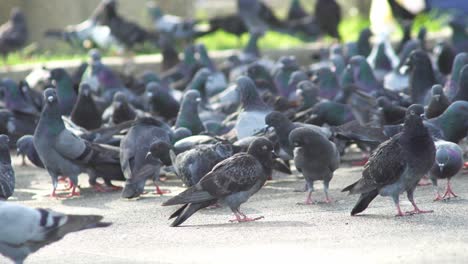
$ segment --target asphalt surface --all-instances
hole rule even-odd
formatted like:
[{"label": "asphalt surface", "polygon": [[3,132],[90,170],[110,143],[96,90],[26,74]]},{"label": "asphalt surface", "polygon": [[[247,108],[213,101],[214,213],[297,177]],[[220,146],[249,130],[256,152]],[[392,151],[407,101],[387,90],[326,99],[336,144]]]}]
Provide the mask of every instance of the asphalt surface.
[{"label": "asphalt surface", "polygon": [[[429,214],[395,217],[396,211],[390,198],[378,197],[361,216],[351,217],[349,213],[358,197],[340,193],[341,189],[359,178],[362,168],[352,167],[346,161],[336,173],[330,185],[330,192],[335,202],[331,204],[297,205],[305,199],[305,193],[293,191],[303,187],[304,181],[295,176],[277,175],[246,203],[240,208],[248,215],[253,217],[264,216],[265,218],[255,222],[237,224],[228,222],[233,216],[228,208],[201,210],[178,228],[169,227],[168,216],[177,208],[160,206],[162,202],[184,189],[176,178],[169,178],[160,187],[171,190],[170,194],[161,196],[150,193],[137,200],[121,200],[119,192],[109,193],[95,193],[87,184],[87,176],[80,175],[81,197],[64,200],[48,198],[52,187],[47,172],[29,166],[23,167],[19,165],[19,159],[14,159],[18,185],[12,201],[34,207],[52,208],[57,211],[78,214],[100,214],[113,223],[110,228],[90,230],[68,235],[62,240],[38,251],[27,259],[26,263],[227,263],[282,263],[293,262],[316,263],[324,261],[331,263],[339,262],[382,263],[468,263],[468,175],[459,174],[453,180],[453,189],[460,197],[441,202],[433,202],[434,193],[431,186],[418,187],[414,196],[421,209],[435,210]],[[322,184],[317,181],[314,198],[323,199]],[[406,197],[402,197],[402,208],[408,210],[412,209]],[[440,188],[445,187],[445,181],[439,181]],[[0,263],[10,263],[1,256]],[[147,190],[151,192],[155,189],[147,184]]]}]

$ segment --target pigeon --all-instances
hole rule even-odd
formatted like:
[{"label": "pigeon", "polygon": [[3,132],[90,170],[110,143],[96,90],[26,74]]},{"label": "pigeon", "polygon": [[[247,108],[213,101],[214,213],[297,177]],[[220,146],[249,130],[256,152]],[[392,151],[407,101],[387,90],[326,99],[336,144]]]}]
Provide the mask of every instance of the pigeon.
[{"label": "pigeon", "polygon": [[409,86],[409,77],[406,71],[407,68],[406,63],[411,52],[418,49],[421,49],[421,43],[417,40],[410,40],[404,44],[402,51],[399,54],[399,64],[389,73],[384,77],[384,88],[391,91],[395,92],[399,92],[406,91]]},{"label": "pigeon", "polygon": [[[168,131],[161,127],[162,122],[152,118],[141,118],[136,121],[121,141],[120,148],[120,164],[126,179],[127,179],[122,193],[122,198],[132,198],[140,196],[143,193],[146,180],[150,178],[154,180],[157,195],[165,192],[161,191],[155,181],[159,179],[160,167],[164,164],[170,164],[169,158],[169,153],[171,136]],[[147,155],[152,144],[156,144],[156,150],[158,154],[160,153],[159,157],[153,158],[153,155]]]},{"label": "pigeon", "polygon": [[[455,143],[439,140],[435,142],[436,149],[435,162],[431,169],[429,173],[430,179],[435,189],[436,195],[435,201],[457,196],[452,190],[450,181],[452,177],[456,175],[460,170],[463,166],[463,150]],[[437,179],[447,179],[447,185],[445,193],[442,197],[437,188]]]},{"label": "pigeon", "polygon": [[468,66],[466,65],[461,68],[457,92],[456,93],[452,101],[459,101],[463,100],[464,101],[468,101]]},{"label": "pigeon", "polygon": [[236,219],[231,221],[244,222],[255,221],[264,217],[250,218],[240,211],[240,206],[261,189],[272,172],[273,144],[265,138],[259,138],[252,142],[248,149],[247,153],[238,153],[220,162],[195,185],[176,196],[166,201],[161,205],[165,206],[182,204],[183,205],[170,216],[170,219],[176,218],[170,226],[178,226],[199,210],[214,204],[218,201],[225,202],[235,215]]},{"label": "pigeon", "polygon": [[286,98],[289,98],[290,94],[294,94],[296,87],[290,87],[288,84],[292,74],[299,69],[296,58],[293,56],[283,56],[278,60],[277,67],[273,74],[273,79],[275,86],[278,90],[280,95]]},{"label": "pigeon", "polygon": [[15,113],[20,113],[32,116],[38,115],[38,109],[28,102],[21,91],[16,82],[9,78],[3,78],[0,83],[0,90],[3,95],[3,101],[7,109]]},{"label": "pigeon", "polygon": [[455,143],[459,143],[465,137],[468,130],[468,102],[464,101],[456,101],[449,106],[442,114],[435,118],[430,119],[426,121],[426,123],[434,137]]},{"label": "pigeon", "polygon": [[31,88],[26,80],[20,80],[18,84],[19,87],[27,103],[34,106],[39,112],[42,108],[42,94],[38,90],[34,89]]},{"label": "pigeon", "polygon": [[341,20],[341,9],[338,3],[334,0],[317,0],[315,6],[315,16],[321,31],[326,34],[330,36],[339,40],[340,42],[341,38],[338,29],[339,24]]},{"label": "pigeon", "polygon": [[436,117],[440,115],[449,107],[450,103],[449,99],[446,97],[443,91],[443,87],[441,85],[437,84],[433,86],[431,91],[432,95],[428,105],[425,111],[425,117],[429,119]]},{"label": "pigeon", "polygon": [[414,50],[411,54],[406,63],[409,68],[409,80],[410,94],[412,103],[424,104],[427,95],[430,90],[434,84],[438,84],[435,75],[429,55],[425,52],[421,50]]},{"label": "pigeon", "polygon": [[91,87],[86,83],[81,83],[79,89],[78,97],[70,116],[72,121],[77,125],[89,130],[97,129],[101,127],[102,123],[102,119],[101,114],[97,107],[92,94]]},{"label": "pigeon", "polygon": [[338,126],[346,123],[356,119],[355,118],[353,112],[349,106],[349,105],[327,100],[322,100],[316,104],[308,111],[310,115],[308,119],[304,122],[319,126],[326,124],[330,126]]},{"label": "pigeon", "polygon": [[303,174],[306,181],[309,192],[305,204],[309,204],[313,203],[312,197],[312,193],[314,189],[313,182],[322,179],[324,187],[325,199],[326,204],[331,202],[328,192],[329,188],[329,183],[333,176],[334,171],[339,168],[340,160],[340,155],[334,143],[330,141],[321,133],[307,127],[293,129],[289,135],[290,144],[294,146],[294,162],[297,170]]},{"label": "pigeon", "polygon": [[114,96],[112,104],[103,112],[102,117],[103,122],[107,122],[110,124],[118,124],[122,123],[126,121],[134,120],[135,118],[143,116],[144,114],[143,112],[135,108],[127,101],[127,97],[121,92],[116,92]]},{"label": "pigeon", "polygon": [[301,104],[298,110],[299,111],[305,111],[309,109],[315,105],[319,100],[320,91],[318,86],[307,80],[308,81],[302,81],[297,84],[297,88],[296,92],[300,98]]},{"label": "pigeon", "polygon": [[353,82],[359,89],[367,93],[372,95],[380,93],[383,87],[381,85],[377,80],[372,69],[364,56],[353,56],[349,61],[349,65],[352,74]]},{"label": "pigeon", "polygon": [[412,214],[427,213],[433,211],[425,211],[418,208],[414,200],[414,191],[419,181],[431,168],[435,160],[436,149],[428,129],[424,127],[421,116],[424,112],[424,108],[420,105],[411,105],[407,111],[403,131],[378,146],[376,150],[372,153],[368,161],[364,166],[364,170],[361,179],[354,183],[343,189],[343,192],[347,191],[351,194],[361,194],[360,198],[352,210],[350,215],[355,215],[365,210],[373,199],[378,195],[387,196],[391,196],[397,208],[397,216],[404,216],[399,204],[399,195],[406,191],[409,200],[415,209],[406,214]]},{"label": "pigeon", "polygon": [[262,9],[263,7],[261,1],[257,0],[237,0],[238,13],[244,24],[247,28],[250,34],[256,34],[263,35],[269,28],[268,24],[261,15]]},{"label": "pigeon", "polygon": [[0,137],[0,200],[6,200],[13,195],[15,188],[15,173],[12,167],[11,163],[11,159],[9,149],[9,139],[7,135],[2,134]]},{"label": "pigeon", "polygon": [[358,55],[366,57],[370,54],[372,48],[370,42],[370,38],[372,35],[372,31],[368,28],[364,28],[359,34],[358,38],[356,42],[347,43],[345,47],[345,51],[346,57],[350,58],[354,56]]},{"label": "pigeon", "polygon": [[188,188],[193,186],[199,182],[201,178],[207,174],[216,164],[229,157],[232,156],[233,152],[232,147],[228,144],[224,144],[220,142],[213,144],[207,144],[199,145],[187,151],[181,153],[177,155],[171,149],[170,154],[171,158],[176,174]]},{"label": "pigeon", "polygon": [[0,26],[0,53],[3,58],[4,64],[6,64],[8,54],[24,47],[28,39],[28,31],[25,16],[22,11],[18,8],[13,8],[11,11],[9,20],[5,23]]},{"label": "pigeon", "polygon": [[251,136],[258,132],[265,127],[265,118],[267,114],[271,112],[271,109],[262,101],[252,80],[249,77],[243,76],[236,79],[237,88],[240,94],[241,101],[240,108],[234,129],[235,129],[238,140],[246,137]]},{"label": "pigeon", "polygon": [[382,112],[383,119],[383,123],[386,125],[392,125],[401,124],[404,120],[404,118],[406,114],[406,108],[399,105],[395,104],[390,100],[386,97],[382,96],[378,98],[377,99],[377,103]]},{"label": "pigeon", "polygon": [[301,127],[306,127],[317,132],[326,138],[328,138],[332,135],[329,129],[313,125],[300,123],[294,123],[287,118],[284,114],[276,111],[274,111],[265,116],[265,124],[269,127],[273,127],[275,132],[278,137],[279,144],[282,150],[286,152],[287,156],[285,159],[293,159],[293,151],[294,147],[289,140],[289,136],[292,130]]},{"label": "pigeon", "polygon": [[57,68],[50,71],[50,78],[54,81],[57,90],[57,94],[59,101],[60,108],[62,112],[62,115],[66,115],[66,116],[70,115],[72,111],[77,99],[77,95],[75,89],[74,91],[72,80],[70,75],[62,68]]},{"label": "pigeon", "polygon": [[134,48],[132,47],[137,44],[142,44],[146,42],[152,43],[157,46],[159,37],[158,34],[146,30],[137,24],[122,17],[117,11],[117,1],[113,0],[103,1],[104,5],[102,24],[108,26],[112,35],[121,43],[128,49]]},{"label": "pigeon", "polygon": [[452,68],[454,60],[456,54],[453,48],[448,43],[444,42],[438,42],[434,48],[434,52],[433,53],[435,57],[435,61],[438,69],[440,73],[444,74],[442,75],[447,75],[451,73]]},{"label": "pigeon", "polygon": [[111,225],[111,223],[101,221],[104,217],[97,215],[74,215],[58,213],[48,209],[39,208],[35,209],[14,203],[0,202],[0,241],[0,253],[11,260],[15,263],[23,263],[28,256],[46,245],[53,243],[63,238],[66,234],[87,229],[107,227]]},{"label": "pigeon", "polygon": [[25,135],[17,140],[16,144],[17,146],[17,154],[19,155],[26,156],[30,162],[32,162],[35,166],[40,168],[44,168],[44,166],[35,148],[32,135]]},{"label": "pigeon", "polygon": [[453,47],[457,53],[462,52],[468,52],[468,34],[466,31],[466,25],[465,18],[464,16],[454,17],[449,23],[450,28],[452,29],[451,42],[453,46]]},{"label": "pigeon", "polygon": [[452,68],[452,72],[445,85],[444,90],[445,93],[450,100],[452,100],[457,92],[461,75],[461,69],[462,69],[464,65],[468,64],[468,53],[462,53],[456,54],[453,64]]},{"label": "pigeon", "polygon": [[148,109],[152,114],[156,114],[166,119],[166,120],[170,120],[177,117],[177,114],[179,111],[180,106],[178,101],[169,93],[169,91],[156,82],[151,82],[146,85],[145,94],[145,98],[147,101]]},{"label": "pigeon", "polygon": [[322,98],[326,99],[333,100],[339,92],[340,90],[340,85],[338,81],[337,77],[332,70],[328,67],[320,67],[320,68],[314,71],[313,80],[319,87],[320,91],[319,96]]},{"label": "pigeon", "polygon": [[214,32],[218,30],[222,30],[226,32],[237,36],[240,41],[240,38],[243,34],[248,32],[247,28],[243,22],[240,16],[236,14],[231,15],[219,16],[213,17],[208,20],[208,23],[210,27],[210,32]]},{"label": "pigeon", "polygon": [[63,121],[61,117],[57,95],[54,89],[49,88],[44,91],[45,105],[38,124],[34,133],[34,145],[38,154],[46,169],[52,178],[53,188],[52,196],[56,197],[57,180],[59,176],[65,176],[69,178],[71,182],[72,191],[69,197],[80,195],[76,190],[78,182],[78,175],[85,171],[90,177],[89,181],[91,185],[102,191],[102,186],[96,182],[97,177],[102,177],[108,187],[114,188],[110,180],[123,180],[125,179],[120,168],[119,154],[119,150],[112,147],[89,142],[76,136],[66,129]]},{"label": "pigeon", "polygon": [[198,112],[198,105],[201,100],[200,97],[200,93],[196,90],[189,90],[184,94],[179,112],[177,116],[177,119],[174,127],[178,128],[183,127],[189,129],[192,133],[194,135],[200,134],[201,132],[205,131],[205,127],[200,119]]}]

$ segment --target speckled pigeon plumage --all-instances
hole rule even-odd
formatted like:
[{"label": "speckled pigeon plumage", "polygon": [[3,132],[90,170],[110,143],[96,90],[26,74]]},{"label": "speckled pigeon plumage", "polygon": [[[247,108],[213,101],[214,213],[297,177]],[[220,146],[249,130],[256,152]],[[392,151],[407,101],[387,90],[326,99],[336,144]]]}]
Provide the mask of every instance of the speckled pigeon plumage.
[{"label": "speckled pigeon plumage", "polygon": [[11,159],[9,149],[9,140],[8,136],[2,134],[0,137],[0,200],[6,200],[13,195],[15,188],[15,173],[12,167],[11,163]]}]

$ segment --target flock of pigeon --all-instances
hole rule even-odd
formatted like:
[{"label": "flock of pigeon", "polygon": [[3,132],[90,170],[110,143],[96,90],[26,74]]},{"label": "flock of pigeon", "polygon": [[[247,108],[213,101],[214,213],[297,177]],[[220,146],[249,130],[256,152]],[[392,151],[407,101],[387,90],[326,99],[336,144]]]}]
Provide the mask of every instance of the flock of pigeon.
[{"label": "flock of pigeon", "polygon": [[[306,204],[316,203],[312,197],[315,181],[323,181],[324,202],[334,204],[328,190],[334,173],[340,166],[340,159],[353,144],[370,156],[365,161],[361,179],[342,190],[351,194],[360,194],[351,214],[355,215],[365,210],[377,195],[393,198],[399,216],[431,212],[419,208],[414,201],[414,192],[422,177],[428,176],[436,189],[436,201],[456,196],[449,180],[463,168],[463,152],[458,144],[464,139],[468,130],[468,55],[466,25],[454,20],[450,24],[454,30],[452,38],[436,44],[433,51],[429,50],[423,29],[414,40],[409,27],[396,52],[387,36],[379,36],[374,44],[370,43],[371,31],[364,29],[356,42],[334,45],[320,53],[320,60],[301,67],[294,56],[285,56],[275,61],[262,56],[256,42],[271,25],[258,13],[263,8],[245,8],[245,0],[238,0],[239,18],[252,35],[246,48],[219,65],[214,64],[203,44],[187,44],[181,60],[168,70],[158,73],[152,71],[131,75],[117,72],[104,64],[98,50],[90,50],[88,61],[71,73],[59,68],[41,70],[42,79],[33,74],[19,83],[7,78],[1,80],[0,85],[3,107],[0,114],[0,200],[6,200],[15,193],[15,174],[11,164],[10,149],[17,147],[17,152],[36,166],[45,169],[51,177],[54,197],[63,198],[56,190],[62,180],[71,191],[66,197],[80,196],[78,177],[83,173],[89,176],[89,184],[98,192],[121,190],[122,198],[132,199],[144,195],[146,182],[151,179],[158,194],[168,193],[159,187],[162,178],[175,174],[188,189],[164,202],[163,206],[180,205],[170,217],[173,226],[179,226],[200,209],[226,204],[235,215],[234,222],[254,221],[263,217],[249,217],[240,211],[240,206],[261,189],[275,171],[291,174],[293,165],[305,180]],[[110,225],[97,216],[64,215],[47,209],[34,209],[8,202],[0,201],[0,253],[20,264],[31,253],[71,232]],[[400,210],[399,197],[404,191],[415,209],[405,213]],[[442,196],[437,189],[437,179],[447,179],[446,191]],[[116,181],[124,181],[123,188],[112,184]],[[262,2],[246,1],[253,6]]]}]

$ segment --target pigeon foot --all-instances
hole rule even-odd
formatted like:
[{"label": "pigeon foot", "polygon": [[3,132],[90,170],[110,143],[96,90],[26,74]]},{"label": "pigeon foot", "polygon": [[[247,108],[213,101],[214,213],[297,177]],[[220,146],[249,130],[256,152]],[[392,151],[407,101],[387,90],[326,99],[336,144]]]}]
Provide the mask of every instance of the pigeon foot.
[{"label": "pigeon foot", "polygon": [[172,192],[169,190],[164,189],[160,189],[158,185],[155,184],[156,189],[154,193],[155,194],[162,195],[167,194]]}]

